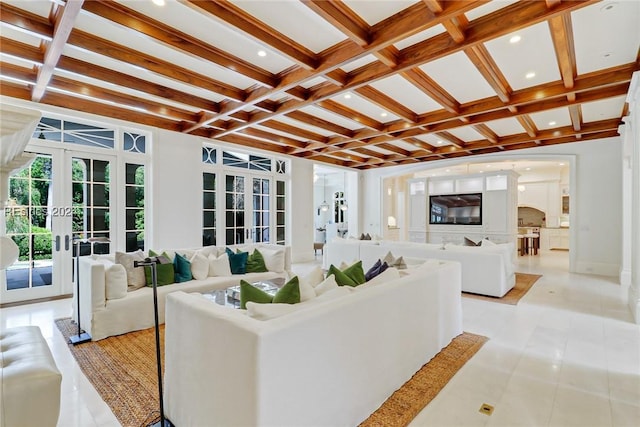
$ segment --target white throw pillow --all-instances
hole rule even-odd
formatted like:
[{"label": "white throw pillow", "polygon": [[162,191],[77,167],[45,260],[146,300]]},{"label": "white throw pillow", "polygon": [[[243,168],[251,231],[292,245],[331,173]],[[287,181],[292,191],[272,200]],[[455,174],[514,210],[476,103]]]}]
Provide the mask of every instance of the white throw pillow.
[{"label": "white throw pillow", "polygon": [[209,259],[200,253],[196,252],[190,259],[191,267],[191,272],[194,279],[199,280],[203,280],[207,278],[209,274]]},{"label": "white throw pillow", "polygon": [[118,299],[126,297],[128,288],[127,277],[127,273],[125,267],[121,264],[116,264],[114,263],[105,269],[105,295],[107,300]]},{"label": "white throw pillow", "polygon": [[382,261],[382,262],[386,262],[389,267],[394,267],[400,269],[406,269],[407,267],[402,255],[401,257],[395,258],[390,251],[386,254],[386,255]]},{"label": "white throw pillow", "polygon": [[486,247],[497,246],[496,243],[493,242],[487,239],[483,239],[481,242],[480,246],[482,247]]},{"label": "white throw pillow", "polygon": [[209,265],[208,276],[232,276],[228,255],[224,253],[217,257],[213,254],[209,255],[208,260]]},{"label": "white throw pillow", "polygon": [[146,286],[146,280],[144,267],[134,267],[134,261],[144,261],[145,257],[142,251],[138,249],[138,251],[129,253],[117,252],[116,251],[115,258],[116,263],[123,265],[126,271],[128,287],[128,291],[132,291]]},{"label": "white throw pillow", "polygon": [[260,247],[259,250],[263,257],[268,271],[280,273],[284,272],[285,266],[285,249],[268,249],[264,247]]},{"label": "white throw pillow", "polygon": [[320,283],[324,280],[324,275],[322,270],[321,267],[317,266],[310,272],[301,279],[301,281],[303,281],[309,284],[314,288]]},{"label": "white throw pillow", "polygon": [[316,293],[312,285],[306,281],[299,278],[299,280],[300,302],[307,301],[312,299],[316,297]]},{"label": "white throw pillow", "polygon": [[264,304],[252,302],[247,302],[246,307],[248,316],[258,320],[269,320],[295,311],[299,308],[298,304],[276,303],[268,303]]},{"label": "white throw pillow", "polygon": [[335,275],[332,274],[319,284],[314,289],[317,296],[319,296],[331,290],[339,287],[335,279]]}]

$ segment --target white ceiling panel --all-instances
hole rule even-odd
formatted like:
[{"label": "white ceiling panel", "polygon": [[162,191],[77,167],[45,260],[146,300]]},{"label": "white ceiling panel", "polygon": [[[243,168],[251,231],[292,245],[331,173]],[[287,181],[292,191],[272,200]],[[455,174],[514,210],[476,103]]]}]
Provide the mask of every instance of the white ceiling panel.
[{"label": "white ceiling panel", "polygon": [[213,92],[172,80],[136,66],[118,61],[99,55],[72,47],[67,46],[63,51],[64,55],[72,57],[93,64],[150,81],[157,84],[168,87],[187,93],[217,102],[224,100],[225,98]]},{"label": "white ceiling panel", "polygon": [[399,75],[395,75],[374,82],[370,85],[391,98],[404,105],[417,114],[421,114],[442,109],[441,105],[437,103],[431,98]]},{"label": "white ceiling panel", "polygon": [[319,84],[323,83],[327,81],[325,78],[319,76],[306,81],[299,85],[307,89]]},{"label": "white ceiling panel", "polygon": [[[36,64],[28,60],[21,58],[15,57],[0,53],[0,60],[5,63],[14,65],[31,70]],[[0,74],[2,74],[1,70],[0,68]]]},{"label": "white ceiling panel", "polygon": [[53,4],[51,0],[31,0],[27,1],[23,0],[2,0],[2,3],[6,3],[15,6],[44,18],[48,17],[51,10]]},{"label": "white ceiling panel", "polygon": [[388,155],[392,154],[396,154],[396,153],[385,149],[379,146],[375,145],[369,145],[365,147],[367,149],[381,154]]},{"label": "white ceiling panel", "polygon": [[281,33],[316,53],[320,52],[346,39],[346,36],[302,3],[295,1],[242,1],[234,0],[234,4]]},{"label": "white ceiling panel", "polygon": [[391,142],[395,145],[406,150],[411,151],[416,151],[420,149],[420,148],[413,144],[405,141],[403,140],[395,140]]},{"label": "white ceiling panel", "polygon": [[300,121],[284,116],[279,116],[277,121],[293,126],[319,134],[325,136],[331,136],[336,134],[331,131],[325,129],[310,125],[304,122]]},{"label": "white ceiling panel", "polygon": [[565,126],[569,126],[572,124],[568,108],[564,107],[530,114],[531,119],[533,120],[539,130],[543,130]]},{"label": "white ceiling panel", "polygon": [[414,35],[404,39],[394,44],[396,48],[401,50],[442,33],[446,31],[444,27],[440,24],[437,25],[422,31]]},{"label": "white ceiling panel", "polygon": [[[400,119],[399,117],[366,99],[367,98],[362,97],[355,93],[348,93],[349,98],[345,98],[346,93],[332,98],[332,100],[382,123],[384,123]],[[381,115],[385,113],[385,117]]]},{"label": "white ceiling panel", "polygon": [[[496,63],[502,71],[513,90],[517,90],[549,82],[560,80],[561,76],[556,60],[555,51],[548,24],[544,22],[495,39],[484,44]],[[510,38],[516,35],[520,36],[521,40],[516,43],[511,43]],[[536,73],[531,79],[526,77],[528,73]]]},{"label": "white ceiling panel", "polygon": [[469,21],[474,20],[480,17],[491,13],[517,2],[517,0],[495,0],[491,1],[468,12],[465,15]]},{"label": "white ceiling panel", "polygon": [[183,68],[202,75],[231,85],[237,88],[246,89],[254,85],[257,81],[208,61],[204,61],[180,52],[159,43],[154,42],[143,36],[119,25],[114,25],[97,16],[84,13],[77,19],[77,27],[85,31],[92,31],[100,37],[153,57],[161,58],[173,64],[178,64]]},{"label": "white ceiling panel", "polygon": [[345,0],[344,3],[366,21],[371,26],[389,17],[394,14],[399,12],[416,3],[416,0],[398,0],[390,1],[368,0]]},{"label": "white ceiling panel", "polygon": [[[3,37],[36,47],[39,47],[41,42],[43,41],[43,38],[37,36],[10,26],[4,25],[0,25],[0,33]],[[48,37],[46,40],[49,41]]]},{"label": "white ceiling panel", "polygon": [[[129,8],[145,14],[159,21],[170,25],[195,38],[253,64],[272,73],[277,73],[293,65],[294,62],[254,39],[239,30],[232,29],[224,25],[214,16],[176,1],[167,1],[164,7],[159,7],[150,1],[127,1],[119,1]],[[267,55],[263,57],[257,55],[260,50],[266,51]],[[131,29],[128,34],[132,34]]]},{"label": "white ceiling panel", "polygon": [[420,135],[415,137],[435,147],[438,147],[450,145],[452,144],[450,142],[435,135],[431,134],[427,134],[423,135]]},{"label": "white ceiling panel", "polygon": [[615,118],[620,117],[622,111],[627,97],[623,95],[609,99],[582,104],[582,117],[584,122],[590,122]]},{"label": "white ceiling panel", "polygon": [[630,1],[606,1],[593,6],[580,9],[571,13],[574,33],[577,69],[579,74],[586,73],[614,66],[618,64],[634,62],[640,45],[640,1],[634,0]]},{"label": "white ceiling panel", "polygon": [[363,66],[371,63],[378,60],[373,54],[369,54],[350,62],[340,68],[346,72],[350,72]]},{"label": "white ceiling panel", "polygon": [[486,138],[475,130],[472,126],[465,126],[448,130],[449,133],[466,142],[473,141],[481,140],[485,140]]},{"label": "white ceiling panel", "polygon": [[310,114],[314,116],[346,128],[351,130],[360,129],[364,126],[362,124],[344,117],[315,106],[309,106],[299,109],[306,113]]},{"label": "white ceiling panel", "polygon": [[488,83],[463,52],[458,52],[419,67],[455,98],[458,102],[463,103],[496,95]]},{"label": "white ceiling panel", "polygon": [[516,118],[506,118],[492,121],[485,123],[488,127],[496,133],[499,137],[522,133],[525,131]]}]

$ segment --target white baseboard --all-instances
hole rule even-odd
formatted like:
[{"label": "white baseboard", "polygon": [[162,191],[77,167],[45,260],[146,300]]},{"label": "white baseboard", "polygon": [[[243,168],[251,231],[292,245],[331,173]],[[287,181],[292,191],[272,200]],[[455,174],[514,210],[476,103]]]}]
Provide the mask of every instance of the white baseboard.
[{"label": "white baseboard", "polygon": [[576,264],[576,273],[589,274],[595,275],[610,276],[618,276],[620,273],[620,265],[618,264],[601,263],[593,262],[578,261]]}]

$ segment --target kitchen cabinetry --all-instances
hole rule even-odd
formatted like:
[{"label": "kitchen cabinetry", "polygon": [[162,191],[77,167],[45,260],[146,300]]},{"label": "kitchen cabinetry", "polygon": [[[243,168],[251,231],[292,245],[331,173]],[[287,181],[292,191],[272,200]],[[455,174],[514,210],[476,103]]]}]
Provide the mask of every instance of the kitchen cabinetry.
[{"label": "kitchen cabinetry", "polygon": [[542,250],[550,250],[554,249],[559,250],[569,250],[569,228],[540,228],[540,242]]}]

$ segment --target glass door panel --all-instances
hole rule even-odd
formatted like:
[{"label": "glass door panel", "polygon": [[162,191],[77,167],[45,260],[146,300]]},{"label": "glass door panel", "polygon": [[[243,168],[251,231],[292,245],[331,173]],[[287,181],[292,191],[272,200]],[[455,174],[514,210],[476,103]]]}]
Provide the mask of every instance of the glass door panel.
[{"label": "glass door panel", "polygon": [[[227,174],[225,178],[225,244],[238,244],[248,242],[271,242],[272,210],[271,204],[272,182],[272,178],[247,175],[235,175]],[[245,199],[251,202],[245,204]]]},{"label": "glass door panel", "polygon": [[252,237],[254,242],[270,242],[270,235],[269,231],[270,227],[270,178],[259,178],[253,177],[253,220]]},{"label": "glass door panel", "polygon": [[237,175],[225,175],[225,243],[229,245],[243,243],[247,240],[248,234],[245,230],[245,177]]}]

